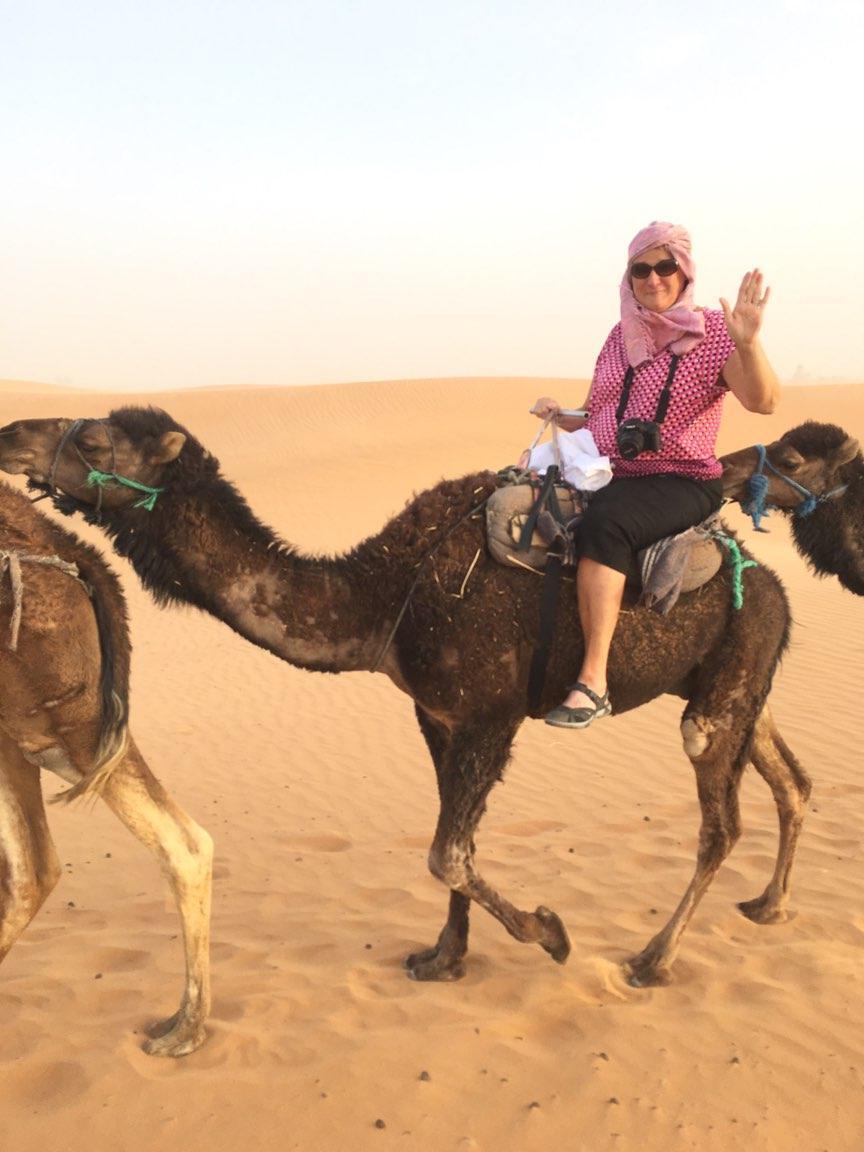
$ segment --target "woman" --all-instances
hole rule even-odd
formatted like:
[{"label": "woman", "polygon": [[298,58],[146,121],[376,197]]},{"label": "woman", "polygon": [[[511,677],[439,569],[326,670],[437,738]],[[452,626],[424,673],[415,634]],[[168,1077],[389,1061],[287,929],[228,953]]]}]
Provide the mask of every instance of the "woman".
[{"label": "woman", "polygon": [[[611,712],[607,691],[607,660],[628,574],[640,549],[702,521],[718,509],[722,499],[721,467],[715,453],[724,396],[730,390],[748,411],[769,414],[776,408],[780,385],[757,337],[770,293],[758,268],[744,275],[734,308],[721,297],[722,311],[695,307],[693,294],[694,268],[689,234],[683,227],[655,222],[638,234],[629,247],[627,268],[620,286],[621,321],[613,328],[598,357],[587,404],[588,418],[558,416],[558,425],[568,432],[586,426],[592,433],[601,454],[609,456],[615,473],[609,485],[594,494],[577,533],[579,614],[585,639],[585,656],[577,679],[563,703],[547,715],[546,722],[558,727],[583,728]],[[560,409],[554,398],[542,397],[533,408],[543,420]]]}]

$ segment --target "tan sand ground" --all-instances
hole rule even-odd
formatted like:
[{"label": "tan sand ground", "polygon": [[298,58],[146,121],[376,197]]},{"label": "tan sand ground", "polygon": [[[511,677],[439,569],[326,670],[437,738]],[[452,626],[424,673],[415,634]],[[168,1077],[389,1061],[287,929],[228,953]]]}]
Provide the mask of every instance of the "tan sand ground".
[{"label": "tan sand ground", "polygon": [[[668,698],[578,735],[525,724],[504,784],[495,791],[477,843],[488,878],[526,907],[545,902],[562,914],[575,948],[563,969],[474,909],[468,976],[451,985],[413,985],[399,967],[407,951],[434,941],[445,914],[446,893],[426,872],[425,857],[436,815],[435,778],[408,702],[384,677],[313,675],[288,667],[199,613],[156,610],[120,560],[133,616],[133,729],[155,772],[216,839],[212,1032],[204,1049],[180,1061],[153,1060],[140,1052],[141,1027],[177,1004],[182,968],[178,926],[156,865],[105,809],[54,810],[50,816],[67,875],[0,971],[0,1148],[5,1152],[357,1151],[390,1149],[602,1152],[859,1151],[864,1148],[864,859],[864,759],[860,747],[864,602],[808,574],[776,516],[769,536],[755,536],[736,512],[753,548],[787,583],[797,625],[772,698],[781,729],[816,781],[794,883],[796,918],[764,929],[739,916],[734,903],[760,893],[772,866],[776,840],[774,810],[763,782],[748,772],[743,787],[744,836],[692,921],[670,988],[637,991],[624,984],[617,964],[643,945],[677,901],[691,874],[699,816],[693,780],[677,734],[681,702]],[[513,461],[537,426],[526,410],[540,392],[578,403],[585,387],[574,381],[452,380],[282,389],[220,389],[136,397],[0,386],[0,424],[27,415],[101,415],[113,404],[141,399],[164,406],[206,442],[264,520],[306,550],[340,551],[378,528],[411,494],[442,477]],[[721,449],[769,438],[812,415],[864,436],[864,386],[788,388],[778,414],[766,420],[728,408]]]}]

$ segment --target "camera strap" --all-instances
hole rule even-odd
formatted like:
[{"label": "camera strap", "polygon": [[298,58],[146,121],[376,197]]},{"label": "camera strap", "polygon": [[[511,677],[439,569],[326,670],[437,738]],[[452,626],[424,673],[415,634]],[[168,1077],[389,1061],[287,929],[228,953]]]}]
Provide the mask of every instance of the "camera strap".
[{"label": "camera strap", "polygon": [[[672,354],[666,381],[659,397],[654,419],[655,424],[662,424],[668,410],[672,384],[680,357],[676,354]],[[633,367],[628,366],[625,376],[621,398],[616,413],[616,423],[620,425],[623,419],[629,402],[630,392],[635,375]]]}]

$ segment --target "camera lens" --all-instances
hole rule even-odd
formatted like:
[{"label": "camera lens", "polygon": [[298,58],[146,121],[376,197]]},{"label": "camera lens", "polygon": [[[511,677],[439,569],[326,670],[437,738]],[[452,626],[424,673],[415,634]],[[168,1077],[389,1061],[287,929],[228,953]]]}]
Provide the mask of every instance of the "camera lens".
[{"label": "camera lens", "polygon": [[645,440],[642,431],[637,427],[625,423],[618,428],[617,445],[622,459],[631,460],[639,456],[645,446]]}]

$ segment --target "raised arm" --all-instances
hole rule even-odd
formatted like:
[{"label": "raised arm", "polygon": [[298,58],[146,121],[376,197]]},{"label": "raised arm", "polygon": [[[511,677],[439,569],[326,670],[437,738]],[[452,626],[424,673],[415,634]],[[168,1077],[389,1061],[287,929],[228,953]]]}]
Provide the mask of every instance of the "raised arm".
[{"label": "raised arm", "polygon": [[731,391],[748,411],[764,414],[772,413],[779,399],[779,381],[762,347],[759,336],[764,311],[770,296],[770,288],[766,288],[763,295],[763,275],[757,268],[743,276],[734,309],[724,297],[720,299],[728,332],[736,346],[723,367],[723,377]]}]

